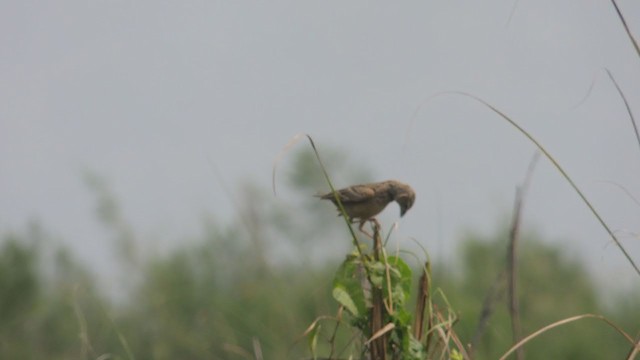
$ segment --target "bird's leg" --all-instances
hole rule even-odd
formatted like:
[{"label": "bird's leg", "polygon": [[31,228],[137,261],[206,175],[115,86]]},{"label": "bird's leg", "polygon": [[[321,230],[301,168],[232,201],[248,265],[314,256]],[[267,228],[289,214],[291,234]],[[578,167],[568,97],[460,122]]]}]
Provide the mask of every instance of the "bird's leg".
[{"label": "bird's leg", "polygon": [[373,239],[373,235],[372,235],[363,228],[367,220],[362,220],[364,221],[361,221],[358,230],[359,228],[359,231],[366,235],[368,237],[372,239]]},{"label": "bird's leg", "polygon": [[372,218],[368,220],[371,221],[372,225],[373,229],[374,227],[374,232],[379,232],[381,228],[381,225],[376,218]]},{"label": "bird's leg", "polygon": [[380,231],[380,230],[382,227],[379,222],[378,219],[374,218],[369,219],[373,224],[374,227],[375,225],[376,230]]}]

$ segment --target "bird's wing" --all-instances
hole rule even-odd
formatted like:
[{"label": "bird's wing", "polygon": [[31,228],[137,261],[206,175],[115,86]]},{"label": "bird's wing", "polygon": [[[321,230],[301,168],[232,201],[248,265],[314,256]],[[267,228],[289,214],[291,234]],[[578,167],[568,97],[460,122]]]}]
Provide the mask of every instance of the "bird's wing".
[{"label": "bird's wing", "polygon": [[[340,199],[343,203],[353,203],[365,201],[371,199],[375,194],[375,190],[369,186],[363,185],[356,185],[338,191]],[[327,195],[333,196],[333,194],[329,194]]]}]

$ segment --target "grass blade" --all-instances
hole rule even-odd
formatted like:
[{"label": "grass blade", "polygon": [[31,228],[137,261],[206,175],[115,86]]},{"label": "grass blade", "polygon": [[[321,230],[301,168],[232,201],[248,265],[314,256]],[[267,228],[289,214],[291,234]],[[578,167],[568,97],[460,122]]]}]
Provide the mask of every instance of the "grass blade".
[{"label": "grass blade", "polygon": [[620,10],[615,0],[611,0],[612,3],[623,26],[627,34],[637,53],[640,58],[640,47],[635,39],[632,34],[627,24],[625,19]]},{"label": "grass blade", "polygon": [[623,92],[615,79],[612,74],[609,70],[605,68],[605,70],[607,74],[613,83],[617,90],[624,103],[634,129],[637,141],[638,141],[638,145],[640,146],[640,134],[631,109],[629,104]]},{"label": "grass blade", "polygon": [[635,346],[634,340],[625,332],[619,327],[604,317],[600,315],[590,314],[583,314],[563,319],[558,321],[550,324],[538,330],[524,338],[520,341],[511,347],[499,360],[504,360],[515,351],[522,346],[539,335],[551,329],[573,322],[587,318],[594,318],[602,321],[613,328],[624,337],[633,345]]},{"label": "grass blade", "polygon": [[[633,259],[624,247],[618,238],[582,192],[564,169],[542,145],[528,132],[503,112],[478,96],[461,91],[444,91],[436,94],[427,98],[419,108],[425,103],[439,96],[452,94],[464,96],[472,99],[484,105],[509,123],[533,143],[554,166],[570,185],[582,200],[599,222],[613,240],[638,275],[640,276],[640,269]],[[417,113],[418,110],[415,111],[414,118]]]}]

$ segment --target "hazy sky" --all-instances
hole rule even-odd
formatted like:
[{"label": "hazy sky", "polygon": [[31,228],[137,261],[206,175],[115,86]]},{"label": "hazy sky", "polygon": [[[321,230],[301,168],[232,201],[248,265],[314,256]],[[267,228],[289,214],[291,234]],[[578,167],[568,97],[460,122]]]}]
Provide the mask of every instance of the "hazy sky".
[{"label": "hazy sky", "polygon": [[[415,207],[400,223],[401,234],[417,238],[428,248],[451,254],[459,237],[470,229],[490,234],[510,216],[516,186],[521,182],[534,151],[534,146],[497,115],[470,99],[451,94],[424,101],[440,91],[457,90],[475,94],[502,110],[533,134],[555,156],[619,235],[636,262],[640,262],[639,207],[619,186],[640,199],[640,150],[622,100],[603,69],[610,69],[638,117],[640,113],[640,61],[609,1],[425,1],[404,3],[345,1],[89,1],[0,1],[0,232],[19,231],[34,217],[89,262],[99,263],[107,250],[105,231],[95,218],[95,200],[83,182],[82,171],[87,168],[105,176],[137,231],[169,242],[174,234],[197,234],[203,211],[223,219],[232,218],[231,205],[209,163],[208,157],[231,185],[249,181],[270,190],[273,159],[295,133],[311,133],[320,148],[340,147],[375,171],[376,179],[396,178],[414,185],[418,195]],[[524,212],[524,225],[582,258],[604,282],[639,285],[638,277],[578,197],[545,158],[539,161]],[[633,32],[640,38],[640,1],[618,0]],[[385,212],[385,220],[396,221],[396,208]]]}]

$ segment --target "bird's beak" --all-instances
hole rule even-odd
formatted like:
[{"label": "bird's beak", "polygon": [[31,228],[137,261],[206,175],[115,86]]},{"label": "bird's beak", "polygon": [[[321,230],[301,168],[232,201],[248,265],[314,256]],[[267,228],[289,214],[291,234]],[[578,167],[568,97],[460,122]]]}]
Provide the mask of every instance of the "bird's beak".
[{"label": "bird's beak", "polygon": [[406,208],[401,208],[400,215],[402,217],[403,217],[407,210]]}]

